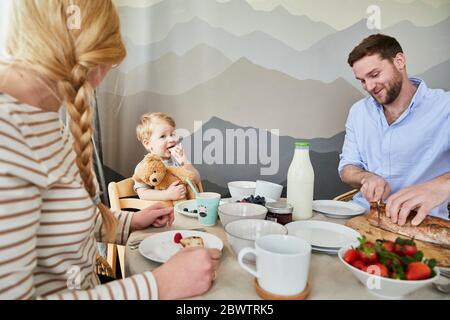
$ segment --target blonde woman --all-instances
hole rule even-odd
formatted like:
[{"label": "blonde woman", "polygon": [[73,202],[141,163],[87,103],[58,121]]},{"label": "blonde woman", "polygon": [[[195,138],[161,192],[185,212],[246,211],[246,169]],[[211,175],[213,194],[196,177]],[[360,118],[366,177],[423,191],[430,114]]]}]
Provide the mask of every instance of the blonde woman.
[{"label": "blonde woman", "polygon": [[[188,297],[205,293],[210,287],[219,264],[220,252],[200,248],[182,251],[159,268],[129,278],[100,285],[94,270],[96,251],[96,241],[112,241],[123,245],[131,230],[173,223],[173,209],[154,207],[135,213],[119,212],[111,213],[99,200],[97,184],[92,165],[91,125],[92,115],[90,104],[94,88],[102,81],[112,65],[121,63],[126,53],[121,37],[118,15],[110,0],[54,0],[50,1],[28,0],[14,0],[7,49],[10,59],[0,66],[0,299],[31,299],[36,298],[59,299],[169,299]],[[80,28],[69,28],[67,13],[72,5],[78,6],[81,19]],[[58,112],[62,104],[66,107],[70,122],[69,128],[62,126]]]}]

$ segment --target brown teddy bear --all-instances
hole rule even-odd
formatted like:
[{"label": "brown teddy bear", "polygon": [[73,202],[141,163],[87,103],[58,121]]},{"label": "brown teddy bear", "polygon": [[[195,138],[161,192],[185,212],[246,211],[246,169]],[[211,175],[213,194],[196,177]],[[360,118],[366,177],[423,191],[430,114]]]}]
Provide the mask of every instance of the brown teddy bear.
[{"label": "brown teddy bear", "polygon": [[[166,167],[159,156],[150,154],[147,154],[139,166],[132,179],[138,182],[148,184],[152,189],[161,190],[166,190],[173,182],[179,181],[186,186],[186,195],[187,199],[195,199],[195,194],[186,183],[186,179],[193,181],[194,175],[189,171],[181,167]],[[184,198],[176,201],[162,201],[171,207],[178,202],[185,200]]]}]

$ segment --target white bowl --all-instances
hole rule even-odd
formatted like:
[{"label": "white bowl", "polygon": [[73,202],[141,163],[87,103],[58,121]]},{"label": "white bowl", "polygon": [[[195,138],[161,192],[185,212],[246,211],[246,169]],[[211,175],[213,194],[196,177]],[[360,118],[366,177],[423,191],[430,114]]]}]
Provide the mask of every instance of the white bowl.
[{"label": "white bowl", "polygon": [[371,293],[379,297],[386,299],[399,299],[419,289],[436,281],[439,277],[439,268],[434,268],[435,276],[429,279],[421,280],[401,280],[382,277],[377,275],[373,275],[358,269],[349,264],[342,259],[347,250],[352,248],[352,246],[345,246],[338,251],[338,256],[340,260]]},{"label": "white bowl", "polygon": [[[237,220],[229,223],[224,227],[227,239],[237,257],[241,250],[246,247],[254,247],[255,240],[264,235],[277,234],[287,235],[288,231],[286,227],[273,221],[254,219],[245,219],[241,220]],[[249,255],[244,259],[250,261],[255,260],[253,255]]]},{"label": "white bowl", "polygon": [[229,223],[236,220],[245,219],[265,219],[266,215],[268,211],[266,207],[259,205],[251,203],[226,203],[218,206],[218,212],[222,225],[225,226]]},{"label": "white bowl", "polygon": [[228,188],[232,198],[240,199],[240,200],[254,194],[256,186],[256,182],[252,181],[233,181],[228,183]]}]

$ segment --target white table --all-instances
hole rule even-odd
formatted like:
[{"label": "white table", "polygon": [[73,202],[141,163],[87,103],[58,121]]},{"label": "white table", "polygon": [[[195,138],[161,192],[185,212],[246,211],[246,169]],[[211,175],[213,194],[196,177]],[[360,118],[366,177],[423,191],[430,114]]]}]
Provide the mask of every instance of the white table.
[{"label": "white table", "polygon": [[[307,299],[380,299],[368,291],[339,260],[337,256],[313,253],[310,266],[310,279],[311,291]],[[202,296],[198,296],[192,299],[225,300],[252,300],[261,299],[256,293],[254,286],[254,278],[240,267],[235,255],[227,241],[223,226],[219,223],[213,227],[204,227],[206,231],[221,238],[224,244],[223,254],[217,278],[209,292]],[[170,228],[154,228],[133,232],[128,239],[128,243],[142,239],[152,234],[169,230],[201,228],[196,218],[192,218],[176,213],[175,224]],[[149,270],[152,270],[161,264],[149,260],[141,256],[138,249],[132,250],[127,244],[125,253],[126,269],[126,275],[129,276]],[[430,285],[412,293],[406,299],[450,299],[450,296],[440,292]],[[346,219],[331,219],[316,213],[312,219],[345,224]]]}]

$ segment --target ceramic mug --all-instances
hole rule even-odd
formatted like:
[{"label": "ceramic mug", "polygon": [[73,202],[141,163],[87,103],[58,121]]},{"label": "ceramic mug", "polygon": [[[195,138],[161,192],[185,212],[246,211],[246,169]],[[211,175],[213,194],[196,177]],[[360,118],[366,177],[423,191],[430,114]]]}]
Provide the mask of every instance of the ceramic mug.
[{"label": "ceramic mug", "polygon": [[257,180],[256,183],[254,195],[257,196],[265,197],[267,199],[272,199],[276,201],[280,199],[282,193],[283,187],[282,185],[277,184],[270,182],[261,180]]},{"label": "ceramic mug", "polygon": [[[255,241],[255,248],[248,247],[241,250],[238,256],[238,261],[242,268],[257,278],[260,287],[270,293],[283,296],[291,296],[296,295],[304,291],[308,281],[309,269],[311,254],[311,245],[302,239],[297,237],[286,235],[267,235],[259,238]],[[243,260],[247,254],[254,254],[256,257],[256,269],[249,267]]]},{"label": "ceramic mug", "polygon": [[218,215],[218,208],[221,197],[221,195],[217,193],[211,192],[201,192],[196,195],[196,202],[198,213],[198,220],[201,225],[208,226],[212,226],[217,223]]}]

